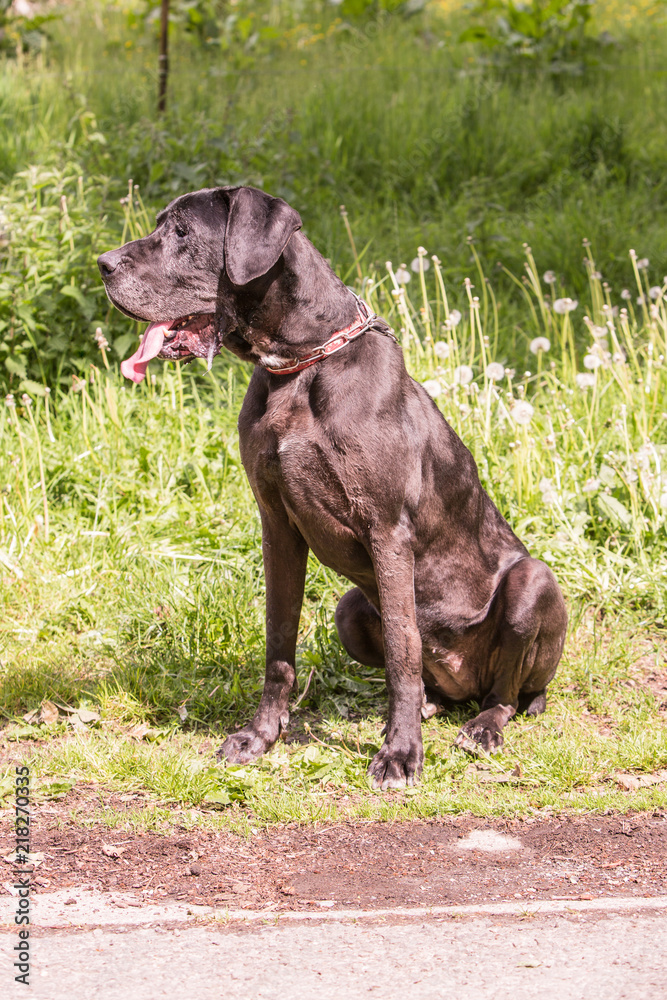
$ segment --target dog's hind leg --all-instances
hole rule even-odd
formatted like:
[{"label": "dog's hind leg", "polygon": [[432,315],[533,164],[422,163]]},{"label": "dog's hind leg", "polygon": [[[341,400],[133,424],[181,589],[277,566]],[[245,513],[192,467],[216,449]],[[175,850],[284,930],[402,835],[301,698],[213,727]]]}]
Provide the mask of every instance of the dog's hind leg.
[{"label": "dog's hind leg", "polygon": [[552,573],[544,563],[532,558],[525,558],[513,565],[500,585],[491,612],[497,622],[489,651],[489,667],[483,669],[491,670],[484,685],[488,692],[482,703],[480,714],[463,726],[455,742],[464,749],[473,751],[479,748],[490,752],[503,744],[502,728],[519,709],[535,715],[546,709],[546,687],[554,676],[563,648],[567,624],[567,615],[563,597]]},{"label": "dog's hind leg", "polygon": [[536,692],[520,692],[518,705],[517,714],[524,714],[528,716],[536,716],[543,713],[546,709],[546,688]]},{"label": "dog's hind leg", "polygon": [[[378,613],[359,588],[354,588],[346,593],[338,603],[335,614],[335,621],[341,642],[352,659],[367,666],[384,668],[385,662],[381,619]],[[444,704],[441,696],[425,686],[422,681],[422,701],[421,714],[423,719],[427,720],[443,710]]]},{"label": "dog's hind leg", "polygon": [[352,659],[367,666],[384,668],[385,662],[381,619],[377,610],[367,599],[359,588],[354,588],[346,593],[338,603],[335,614],[335,623],[341,642]]}]

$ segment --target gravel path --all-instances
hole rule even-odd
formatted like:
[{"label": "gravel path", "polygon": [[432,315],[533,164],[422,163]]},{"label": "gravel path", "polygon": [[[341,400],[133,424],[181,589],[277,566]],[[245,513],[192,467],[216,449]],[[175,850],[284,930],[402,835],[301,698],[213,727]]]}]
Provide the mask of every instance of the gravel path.
[{"label": "gravel path", "polygon": [[561,1000],[663,999],[667,969],[666,910],[643,910],[636,900],[633,914],[584,911],[524,917],[492,915],[403,920],[388,918],[370,921],[339,920],[268,923],[151,926],[109,925],[95,928],[39,931],[32,937],[33,963],[29,990],[11,982],[9,953],[16,935],[2,933],[2,997],[30,996],[36,1000],[152,1000],[163,997],[244,1000],[322,1000],[376,996],[389,1000],[417,997],[421,1000],[442,1000],[557,997]]}]

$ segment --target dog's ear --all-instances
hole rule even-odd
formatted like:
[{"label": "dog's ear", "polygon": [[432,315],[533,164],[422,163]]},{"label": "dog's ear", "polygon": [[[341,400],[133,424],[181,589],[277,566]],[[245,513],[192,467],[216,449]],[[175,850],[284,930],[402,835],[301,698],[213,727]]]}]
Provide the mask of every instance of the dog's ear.
[{"label": "dog's ear", "polygon": [[293,233],[302,227],[300,215],[284,201],[252,187],[240,187],[226,191],[229,205],[229,211],[225,239],[225,263],[227,275],[234,285],[242,286],[267,273],[279,259]]}]

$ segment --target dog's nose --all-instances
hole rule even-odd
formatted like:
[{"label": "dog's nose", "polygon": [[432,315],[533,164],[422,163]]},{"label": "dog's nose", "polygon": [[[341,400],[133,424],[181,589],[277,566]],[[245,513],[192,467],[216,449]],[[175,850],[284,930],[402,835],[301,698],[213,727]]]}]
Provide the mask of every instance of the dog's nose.
[{"label": "dog's nose", "polygon": [[103,279],[109,277],[115,270],[119,262],[119,258],[116,257],[114,251],[110,251],[99,256],[97,261],[99,269]]}]

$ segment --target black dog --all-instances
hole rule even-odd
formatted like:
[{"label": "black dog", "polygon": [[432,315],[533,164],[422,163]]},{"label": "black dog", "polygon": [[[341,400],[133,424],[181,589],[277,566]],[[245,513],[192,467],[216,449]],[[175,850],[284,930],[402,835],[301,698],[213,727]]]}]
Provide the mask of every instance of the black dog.
[{"label": "black dog", "polygon": [[99,267],[111,302],[132,318],[152,321],[135,356],[121,366],[125,375],[140,382],[150,359],[212,358],[224,347],[256,366],[239,418],[241,456],[261,513],[266,584],[266,680],[261,702],[251,722],[225,740],[220,753],[231,762],[250,762],[270,748],[289,721],[288,702],[295,685],[295,650],[309,549],[355,585],[339,602],[335,620],[344,647],[361,664],[385,667],[389,701],[385,743],[369,765],[374,787],[398,787],[416,782],[423,764],[420,722],[436,709],[426,696],[460,702],[477,699],[482,712],[460,729],[457,744],[491,750],[502,744],[502,729],[518,708],[534,715],[546,709],[545,688],[554,676],[563,648],[567,618],[563,598],[551,570],[530,556],[481,487],[474,459],[424,390],[407,373],[402,352],[384,322],[368,314],[356,296],[337,277],[302,233],[300,215],[282,200],[250,187],[208,189],[179,197],[158,215],[155,232],[99,257]]}]

